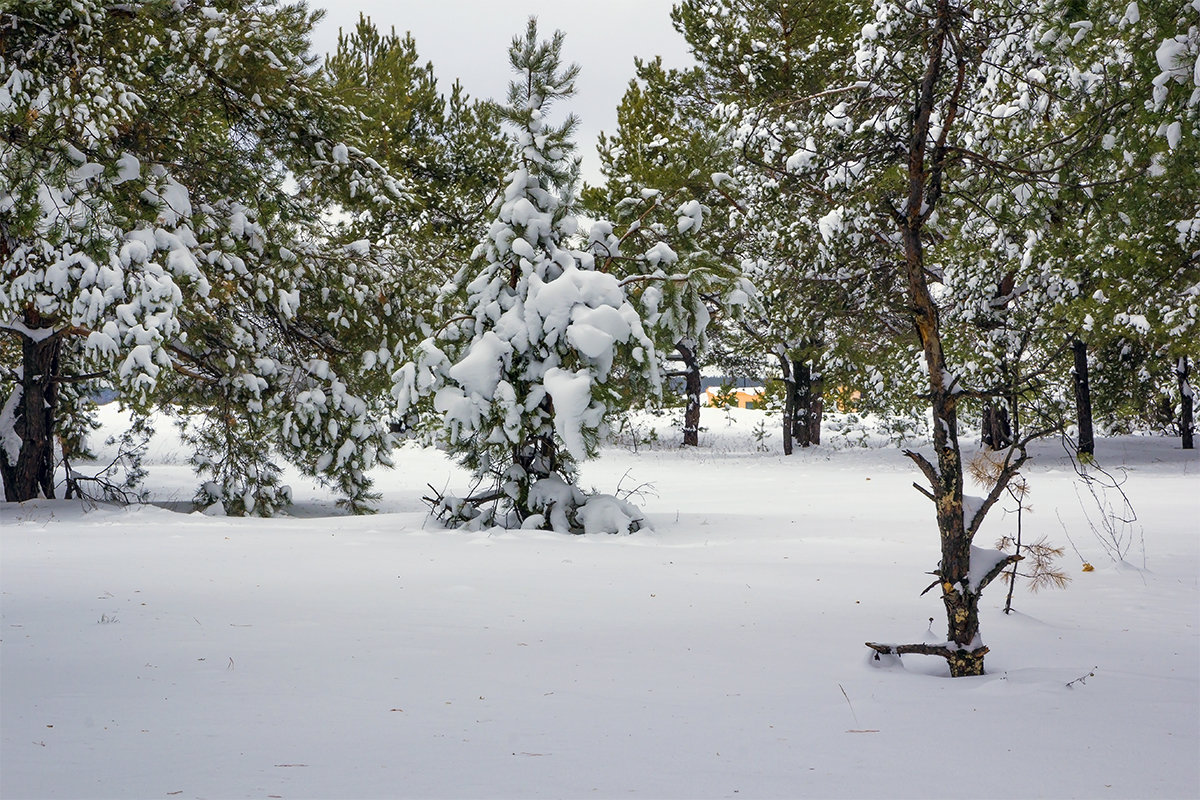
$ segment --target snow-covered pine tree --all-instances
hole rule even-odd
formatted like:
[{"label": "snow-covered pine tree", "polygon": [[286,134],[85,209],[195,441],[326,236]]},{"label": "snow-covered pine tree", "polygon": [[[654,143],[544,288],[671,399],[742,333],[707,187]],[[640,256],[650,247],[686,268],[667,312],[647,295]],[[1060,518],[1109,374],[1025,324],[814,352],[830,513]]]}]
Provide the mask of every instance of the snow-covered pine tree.
[{"label": "snow-covered pine tree", "polygon": [[475,474],[478,491],[467,498],[438,497],[439,509],[452,525],[525,527],[577,532],[628,532],[642,525],[637,508],[614,497],[585,494],[577,485],[577,464],[594,453],[617,393],[608,382],[618,362],[643,372],[651,386],[658,387],[657,357],[652,340],[615,276],[596,271],[593,254],[569,246],[579,224],[573,213],[578,167],[571,138],[577,123],[572,115],[556,126],[548,120],[553,104],[572,95],[579,67],[562,64],[563,33],[539,42],[536,20],[531,19],[523,36],[514,38],[508,55],[515,74],[501,117],[515,129],[518,161],[473,261],[461,270],[445,298],[446,324],[416,349],[415,360],[396,372],[396,397],[403,413],[422,403],[435,414],[436,437],[442,446]]},{"label": "snow-covered pine tree", "polygon": [[1093,28],[1079,46],[1116,78],[1114,91],[1098,94],[1077,112],[1078,117],[1097,116],[1097,108],[1113,107],[1080,169],[1089,179],[1087,190],[1071,197],[1077,209],[1042,246],[1045,259],[1054,265],[1059,287],[1056,314],[1070,322],[1079,358],[1076,371],[1088,378],[1088,360],[1094,364],[1088,382],[1097,423],[1111,430],[1134,426],[1181,432],[1186,446],[1190,426],[1184,421],[1190,401],[1190,385],[1183,373],[1200,355],[1200,4],[1184,2],[1134,3],[1112,1],[1088,5]]},{"label": "snow-covered pine tree", "polygon": [[1160,116],[1157,130],[1167,142],[1170,152],[1165,169],[1174,176],[1172,196],[1183,198],[1179,212],[1172,225],[1179,234],[1175,242],[1182,256],[1175,272],[1174,291],[1168,293],[1160,307],[1161,333],[1167,341],[1167,354],[1173,357],[1179,392],[1178,424],[1182,449],[1194,449],[1196,392],[1193,371],[1200,363],[1200,205],[1200,2],[1177,3],[1174,25],[1166,24],[1155,56],[1161,71],[1152,79],[1154,111]]},{"label": "snow-covered pine tree", "polygon": [[89,379],[119,386],[125,401],[183,413],[203,484],[197,499],[203,506],[218,502],[230,513],[271,514],[287,501],[277,462],[282,457],[340,490],[352,508],[361,510],[370,496],[366,470],[385,458],[391,442],[376,397],[386,397],[393,345],[380,276],[366,244],[334,241],[321,221],[331,197],[350,191],[389,205],[404,194],[375,163],[340,143],[339,128],[351,115],[331,99],[315,76],[306,38],[315,18],[304,7],[267,0],[180,3],[167,0],[44,2],[15,1],[0,13],[0,335],[22,351],[22,363],[4,367],[0,465],[8,501],[54,495],[55,434],[81,430],[89,393],[73,392],[78,404],[60,404],[62,386]]},{"label": "snow-covered pine tree", "polygon": [[[988,194],[986,210],[948,236],[943,303],[948,345],[962,382],[1004,401],[1015,435],[1041,428],[1064,428],[1069,417],[1076,417],[1079,454],[1092,457],[1091,409],[1102,426],[1115,431],[1130,425],[1171,424],[1171,403],[1161,405],[1173,391],[1178,356],[1196,352],[1196,251],[1179,219],[1196,208],[1197,138],[1178,125],[1192,90],[1191,65],[1185,68],[1186,83],[1164,79],[1159,56],[1163,36],[1187,30],[1192,5],[1096,0],[1068,6],[1059,20],[1041,22],[1039,43],[1018,46],[1036,57],[1024,81],[989,79],[990,102],[1002,112],[975,137],[987,142],[994,162],[980,171],[1013,191]],[[1054,157],[1001,174],[1018,153],[1041,150]],[[1056,146],[1038,144],[1038,135],[1060,137]],[[1036,118],[1019,112],[1036,102]],[[1156,109],[1150,97],[1169,101]]]}]

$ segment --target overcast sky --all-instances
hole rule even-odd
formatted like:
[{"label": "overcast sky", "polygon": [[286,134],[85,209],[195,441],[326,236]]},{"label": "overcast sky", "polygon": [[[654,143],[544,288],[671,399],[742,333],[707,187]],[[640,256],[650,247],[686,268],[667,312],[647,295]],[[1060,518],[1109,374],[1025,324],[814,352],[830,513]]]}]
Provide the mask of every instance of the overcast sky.
[{"label": "overcast sky", "polygon": [[412,31],[423,61],[432,61],[440,83],[447,90],[456,78],[473,97],[504,100],[511,75],[506,53],[513,36],[523,32],[529,15],[538,16],[540,31],[547,37],[558,28],[566,33],[564,60],[578,62],[582,69],[575,98],[565,108],[580,117],[579,146],[584,159],[584,177],[594,182],[599,178],[595,144],[598,132],[616,130],[616,107],[634,70],[633,57],[663,56],[666,66],[684,66],[692,62],[682,37],[673,30],[669,15],[673,0],[526,0],[517,3],[489,0],[349,0],[337,3],[326,0],[311,0],[311,6],[325,8],[327,13],[315,32],[313,46],[319,54],[335,49],[338,28],[352,29],[361,11],[373,19],[380,30]]}]

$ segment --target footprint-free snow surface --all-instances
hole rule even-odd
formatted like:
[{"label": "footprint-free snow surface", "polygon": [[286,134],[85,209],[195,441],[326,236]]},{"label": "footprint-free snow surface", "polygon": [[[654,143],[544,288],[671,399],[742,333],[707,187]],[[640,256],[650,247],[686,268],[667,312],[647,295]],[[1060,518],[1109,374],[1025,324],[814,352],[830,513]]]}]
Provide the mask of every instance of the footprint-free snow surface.
[{"label": "footprint-free snow surface", "polygon": [[[1063,546],[1069,588],[1014,592],[1015,614],[1001,613],[1007,588],[997,581],[982,598],[982,634],[990,650],[984,677],[950,679],[942,660],[910,654],[897,663],[873,661],[863,643],[941,641],[945,616],[935,590],[921,597],[939,557],[932,507],[910,484],[921,476],[899,451],[860,431],[871,447],[848,447],[848,437],[784,458],[775,438],[752,435],[762,412],[705,410],[705,447],[687,452],[665,445],[676,434],[665,424],[653,449],[610,447],[583,468],[583,483],[604,491],[634,489],[654,529],[626,536],[446,531],[427,518],[421,496],[434,487],[466,491],[466,477],[435,450],[403,448],[394,471],[379,473],[380,514],[341,516],[327,493],[292,475],[297,502],[290,518],[234,519],[181,511],[195,484],[169,435],[156,440],[148,484],[158,505],[124,508],[51,500],[0,506],[0,796],[7,798],[445,798],[1200,797],[1200,461],[1171,438],[1123,437],[1099,441],[1098,460],[1121,476],[1139,519],[1114,529],[1125,557],[1114,561],[1100,513],[1057,443],[1045,443],[1030,466],[1023,536]],[[976,543],[986,548],[1017,528],[1011,501],[993,509]]]}]

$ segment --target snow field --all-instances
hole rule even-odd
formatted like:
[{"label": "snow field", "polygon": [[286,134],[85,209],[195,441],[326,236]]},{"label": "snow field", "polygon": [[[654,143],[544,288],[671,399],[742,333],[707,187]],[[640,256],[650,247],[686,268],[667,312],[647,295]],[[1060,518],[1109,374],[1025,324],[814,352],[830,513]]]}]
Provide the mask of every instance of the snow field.
[{"label": "snow field", "polygon": [[[1145,540],[1146,570],[1138,540],[1121,566],[1107,559],[1083,519],[1071,472],[1056,445],[1047,444],[1027,473],[1033,490],[1025,531],[1065,544],[1059,515],[1093,572],[1068,548],[1069,589],[1015,594],[1016,615],[1003,616],[1004,586],[993,583],[982,603],[989,675],[951,681],[941,660],[907,655],[900,666],[873,662],[862,642],[944,639],[943,611],[933,593],[919,598],[938,555],[931,508],[910,485],[918,474],[896,449],[815,449],[788,457],[756,451],[751,429],[762,413],[705,411],[707,449],[610,449],[583,467],[583,483],[606,491],[651,483],[641,501],[656,529],[628,536],[442,531],[427,520],[420,499],[427,482],[461,488],[466,477],[436,452],[406,447],[394,472],[379,472],[383,513],[373,517],[337,516],[330,499],[292,474],[298,504],[295,517],[271,520],[219,518],[152,507],[90,510],[63,501],[4,506],[0,556],[0,796],[9,797],[893,797],[1195,797],[1200,790],[1200,674],[1197,458],[1168,439],[1126,437],[1098,443],[1102,463],[1125,463]],[[187,500],[195,482],[162,435],[149,484],[159,500]],[[985,523],[978,545],[1013,529],[1013,520],[998,513]]]}]

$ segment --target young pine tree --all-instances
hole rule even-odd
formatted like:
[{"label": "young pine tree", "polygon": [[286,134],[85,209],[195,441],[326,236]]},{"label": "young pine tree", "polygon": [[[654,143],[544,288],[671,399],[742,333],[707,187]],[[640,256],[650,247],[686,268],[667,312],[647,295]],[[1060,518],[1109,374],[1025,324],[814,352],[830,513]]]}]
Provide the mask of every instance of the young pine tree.
[{"label": "young pine tree", "polygon": [[[987,648],[979,634],[980,595],[1014,557],[972,545],[982,523],[1028,455],[1024,446],[1040,432],[1029,429],[1004,453],[996,482],[980,503],[964,503],[959,421],[962,401],[990,396],[993,387],[977,382],[980,372],[969,363],[976,351],[991,346],[987,326],[965,325],[961,309],[989,308],[1010,270],[1018,286],[1039,276],[1026,243],[1047,227],[1047,199],[1062,188],[1065,167],[1090,146],[1087,129],[1062,125],[1061,111],[1107,89],[1105,77],[1074,58],[1074,46],[1093,26],[1064,18],[1059,3],[1041,0],[1008,3],[829,0],[804,5],[806,16],[797,16],[800,4],[684,2],[678,15],[702,64],[731,87],[746,86],[745,97],[730,114],[752,181],[766,199],[780,186],[776,207],[797,219],[795,240],[807,242],[796,258],[770,258],[802,276],[800,286],[829,286],[828,297],[845,298],[851,332],[863,321],[903,320],[910,343],[919,353],[920,393],[932,416],[933,453],[907,452],[929,483],[924,492],[934,506],[941,556],[935,571],[947,620],[947,640],[939,645],[871,645],[882,653],[922,653],[946,658],[952,676],[982,675]],[[809,26],[807,44],[779,57],[775,39]],[[812,30],[811,19],[849,21]],[[1036,377],[1026,367],[1020,376],[1023,388]]]},{"label": "young pine tree", "polygon": [[513,39],[509,57],[516,76],[500,114],[515,131],[517,162],[473,261],[460,271],[444,304],[448,318],[437,333],[420,344],[415,361],[398,370],[396,394],[403,412],[422,402],[437,415],[436,435],[442,446],[489,486],[466,499],[440,498],[440,506],[452,524],[519,526],[567,531],[628,531],[639,526],[637,510],[613,498],[589,498],[576,486],[578,462],[593,454],[617,394],[608,382],[617,364],[637,365],[654,387],[658,384],[655,347],[615,276],[596,271],[593,254],[570,248],[578,223],[573,213],[578,167],[571,139],[577,122],[572,115],[556,126],[547,119],[555,102],[571,97],[579,67],[562,65],[563,34],[539,42],[536,21],[531,19],[524,35]]}]

